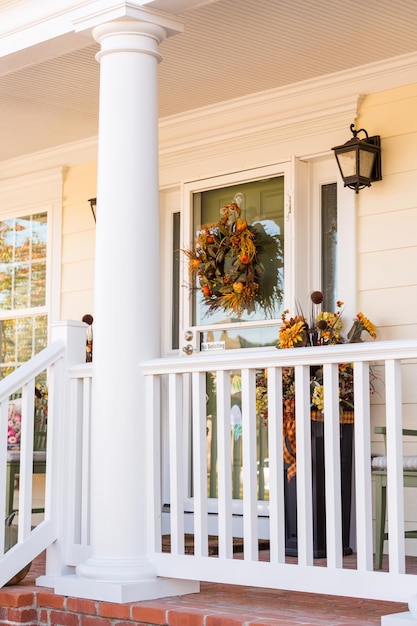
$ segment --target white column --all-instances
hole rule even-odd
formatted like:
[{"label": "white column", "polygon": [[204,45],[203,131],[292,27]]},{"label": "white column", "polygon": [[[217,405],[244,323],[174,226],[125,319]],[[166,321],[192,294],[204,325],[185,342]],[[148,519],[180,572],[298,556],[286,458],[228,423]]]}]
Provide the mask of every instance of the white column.
[{"label": "white column", "polygon": [[147,557],[147,492],[145,386],[139,365],[143,360],[160,356],[160,307],[157,68],[160,57],[157,46],[165,38],[165,30],[157,24],[129,20],[112,22],[96,27],[92,33],[102,47],[97,56],[100,66],[100,91],[94,332],[92,433],[91,558],[76,568],[77,577],[55,585],[56,592],[97,599],[125,602],[198,591],[198,583],[157,579],[155,569]]}]

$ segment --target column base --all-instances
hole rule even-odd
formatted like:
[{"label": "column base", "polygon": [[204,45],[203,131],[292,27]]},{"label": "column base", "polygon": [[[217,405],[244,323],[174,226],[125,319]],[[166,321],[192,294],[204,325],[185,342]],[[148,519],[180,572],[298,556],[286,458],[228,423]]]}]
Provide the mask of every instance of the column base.
[{"label": "column base", "polygon": [[199,581],[164,578],[156,578],[152,580],[144,580],[140,582],[109,582],[90,580],[73,575],[55,578],[53,587],[56,594],[94,600],[118,603],[127,603],[195,593],[200,592],[200,585]]},{"label": "column base", "polygon": [[90,556],[87,560],[77,565],[75,572],[78,577],[82,579],[101,582],[132,583],[156,580],[157,572],[155,567],[147,557],[138,557],[130,559],[124,558],[110,558],[94,557]]},{"label": "column base", "polygon": [[417,626],[417,619],[413,616],[411,612],[402,612],[404,613],[399,613],[383,616],[381,618],[381,626]]}]

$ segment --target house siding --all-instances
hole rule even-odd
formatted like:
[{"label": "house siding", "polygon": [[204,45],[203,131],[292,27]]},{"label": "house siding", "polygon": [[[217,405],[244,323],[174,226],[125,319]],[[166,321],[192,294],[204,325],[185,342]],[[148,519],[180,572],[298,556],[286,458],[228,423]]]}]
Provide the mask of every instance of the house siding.
[{"label": "house siding", "polygon": [[364,191],[360,195],[358,219],[358,292],[360,305],[377,324],[380,339],[417,338],[417,320],[413,303],[417,303],[417,276],[416,272],[417,252],[417,195],[414,190],[417,173],[417,120],[415,114],[417,103],[417,84],[368,96],[363,103],[356,128],[366,128],[370,134],[381,135],[383,180],[374,184],[371,192]]},{"label": "house siding", "polygon": [[[61,304],[61,319],[72,319],[79,320],[87,313],[93,313],[94,283],[95,231],[95,224],[88,199],[96,196],[96,184],[97,168],[96,163],[91,162],[69,168],[66,172],[63,187],[63,217],[62,240],[62,281]],[[117,250],[117,242],[114,243]]]},{"label": "house siding", "polygon": [[[357,304],[377,325],[380,339],[417,338],[417,321],[413,304],[417,302],[417,278],[415,270],[417,258],[417,196],[415,189],[417,166],[417,120],[415,113],[417,102],[417,84],[369,95],[362,100],[356,128],[366,128],[370,134],[381,134],[383,180],[362,191],[357,198]],[[329,132],[325,133],[313,123],[294,121],[294,143],[289,132],[285,133],[281,124],[274,124],[270,100],[265,103],[265,117],[260,116],[259,132],[255,132],[252,109],[256,106],[256,115],[261,115],[260,103],[254,98],[253,106],[242,106],[232,115],[233,106],[221,109],[208,118],[208,124],[217,132],[214,138],[210,133],[202,134],[200,112],[179,116],[175,127],[175,120],[161,120],[160,143],[161,224],[169,219],[166,212],[172,209],[172,197],[177,211],[181,195],[181,187],[184,182],[287,160],[294,154],[308,160],[315,144],[315,154],[328,156],[329,150],[339,139]],[[95,227],[88,200],[96,195],[96,163],[91,162],[68,168],[64,177],[63,196],[62,266],[61,319],[80,319],[86,312],[93,312],[94,257],[95,251]],[[229,124],[221,133],[218,129],[221,119]],[[190,142],[194,130],[198,135],[198,142]],[[242,129],[242,137],[235,136],[238,126]],[[169,240],[164,239],[161,247],[164,251]],[[270,127],[268,134],[264,129],[266,119]],[[115,240],[115,254],[121,248]],[[170,259],[163,259],[165,268]],[[349,272],[349,260],[345,261]]]}]

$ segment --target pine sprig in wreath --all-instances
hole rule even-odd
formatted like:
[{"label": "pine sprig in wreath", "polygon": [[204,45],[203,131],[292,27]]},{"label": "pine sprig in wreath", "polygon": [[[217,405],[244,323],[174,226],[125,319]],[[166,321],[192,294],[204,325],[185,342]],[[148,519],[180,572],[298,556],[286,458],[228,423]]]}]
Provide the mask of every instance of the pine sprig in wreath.
[{"label": "pine sprig in wreath", "polygon": [[[283,257],[280,236],[267,234],[261,224],[250,225],[242,218],[239,205],[233,202],[222,207],[220,220],[213,224],[203,226],[196,237],[193,248],[184,251],[189,260],[189,270],[193,280],[198,279],[197,289],[201,290],[204,302],[209,313],[220,310],[240,317],[244,312],[251,313],[255,311],[257,305],[263,309],[266,315],[273,316],[275,304],[282,302],[282,292],[279,285],[279,269],[283,264]],[[269,272],[264,273],[267,265]]]}]

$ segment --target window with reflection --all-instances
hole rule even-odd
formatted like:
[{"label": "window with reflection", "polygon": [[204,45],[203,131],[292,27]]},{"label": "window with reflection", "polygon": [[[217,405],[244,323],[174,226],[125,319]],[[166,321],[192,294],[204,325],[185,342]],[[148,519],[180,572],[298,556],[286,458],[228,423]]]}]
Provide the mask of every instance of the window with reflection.
[{"label": "window with reflection", "polygon": [[338,238],[337,225],[337,183],[322,185],[321,192],[321,213],[322,217],[321,221],[322,257],[322,290],[324,298],[323,305],[323,310],[332,311],[336,310],[336,305],[338,288],[337,279],[338,262],[337,247]]},{"label": "window with reflection", "polygon": [[[277,236],[280,242],[281,254],[276,258],[264,263],[264,272],[262,279],[264,285],[278,285],[284,292],[284,263],[283,259],[284,249],[284,176],[278,176],[273,178],[243,183],[193,194],[193,231],[196,235],[203,226],[218,222],[222,206],[236,201],[241,210],[241,217],[254,227],[262,230],[268,235]],[[224,341],[225,349],[273,345],[276,340],[276,326],[259,326],[255,328],[220,328],[234,323],[251,322],[270,319],[279,320],[283,310],[283,303],[277,301],[272,309],[267,311],[258,306],[254,312],[244,314],[240,317],[227,315],[221,310],[209,312],[203,301],[200,289],[194,291],[193,312],[193,326],[213,326],[213,330],[201,332],[202,342],[211,342]]]},{"label": "window with reflection", "polygon": [[0,378],[4,377],[47,345],[46,283],[47,255],[47,212],[7,219],[0,222]]}]

